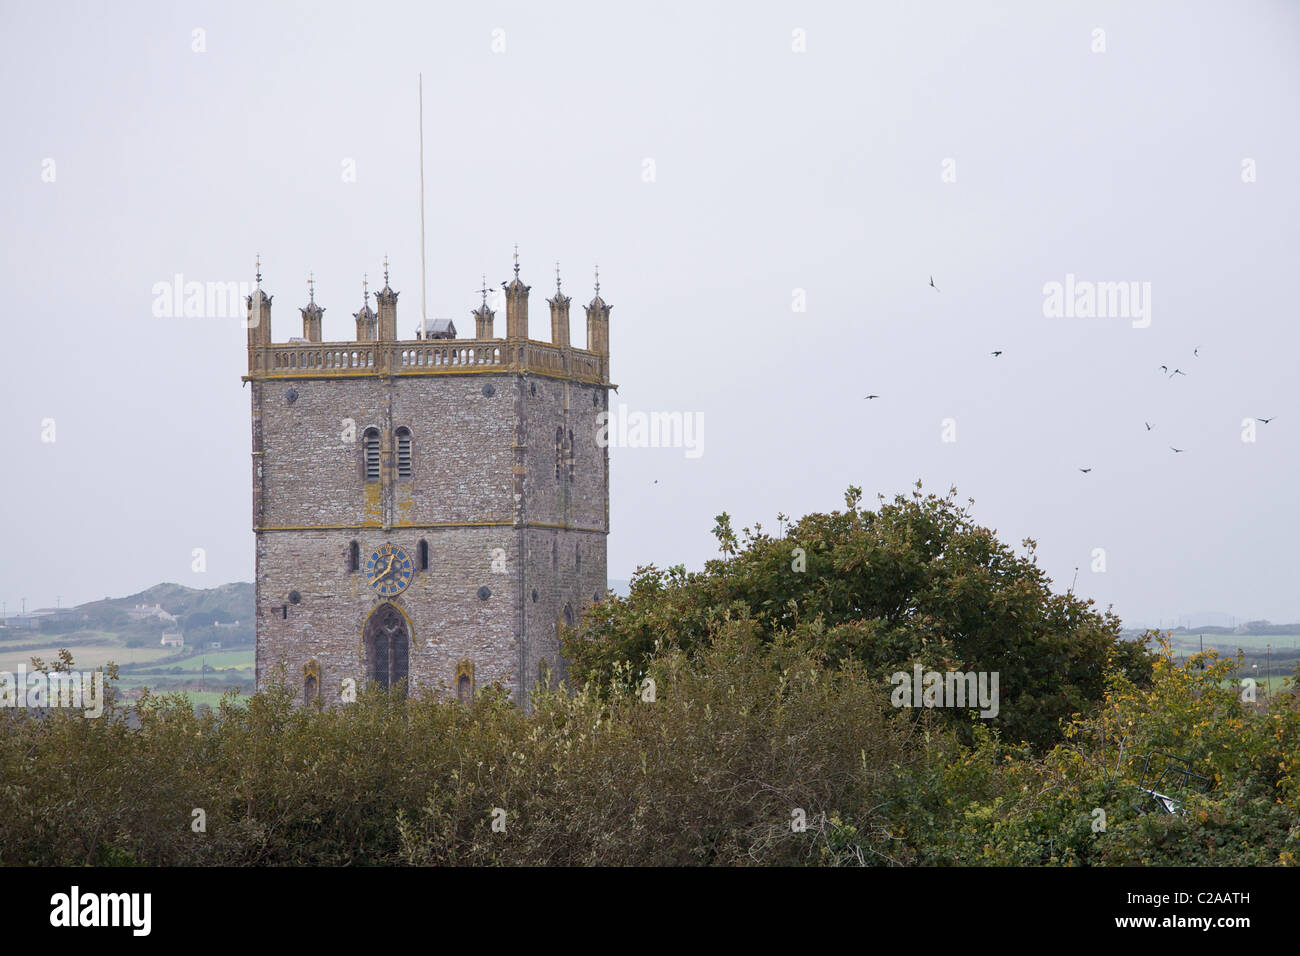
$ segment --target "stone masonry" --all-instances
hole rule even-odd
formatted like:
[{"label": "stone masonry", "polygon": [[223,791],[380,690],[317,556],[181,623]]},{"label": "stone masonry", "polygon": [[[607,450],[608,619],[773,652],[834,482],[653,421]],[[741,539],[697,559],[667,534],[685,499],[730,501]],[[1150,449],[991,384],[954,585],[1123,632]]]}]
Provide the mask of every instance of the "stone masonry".
[{"label": "stone masonry", "polygon": [[[258,286],[247,301],[252,423],[252,518],[256,541],[256,677],[259,688],[279,672],[301,697],[336,703],[369,681],[405,679],[410,694],[429,690],[462,697],[495,682],[522,702],[543,673],[560,680],[568,673],[559,651],[559,624],[574,624],[591,604],[605,599],[608,520],[608,451],[596,444],[597,418],[609,405],[608,306],[597,293],[589,305],[587,349],[569,345],[569,299],[557,288],[551,307],[552,342],[528,339],[528,288],[519,280],[517,256],[514,281],[506,285],[506,337],[493,337],[494,315],[485,302],[475,311],[475,339],[397,339],[397,293],[388,287],[387,268],[376,315],[365,295],[354,341],[321,343],[321,309],[312,296],[303,313],[303,336],[288,343],[271,343],[271,298]],[[416,566],[400,593],[384,598],[366,571],[367,557],[386,544],[400,547]],[[366,462],[369,443],[377,444],[378,468]]]}]

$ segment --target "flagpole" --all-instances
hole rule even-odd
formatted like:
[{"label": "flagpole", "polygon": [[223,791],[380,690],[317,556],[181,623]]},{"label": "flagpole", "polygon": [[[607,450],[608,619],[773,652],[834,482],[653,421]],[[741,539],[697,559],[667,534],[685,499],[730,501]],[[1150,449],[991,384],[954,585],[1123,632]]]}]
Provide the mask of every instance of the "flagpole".
[{"label": "flagpole", "polygon": [[427,339],[426,312],[425,243],[425,212],[423,162],[422,85],[422,72],[418,78],[419,104],[419,133],[420,197],[420,248],[421,270],[421,339]]}]

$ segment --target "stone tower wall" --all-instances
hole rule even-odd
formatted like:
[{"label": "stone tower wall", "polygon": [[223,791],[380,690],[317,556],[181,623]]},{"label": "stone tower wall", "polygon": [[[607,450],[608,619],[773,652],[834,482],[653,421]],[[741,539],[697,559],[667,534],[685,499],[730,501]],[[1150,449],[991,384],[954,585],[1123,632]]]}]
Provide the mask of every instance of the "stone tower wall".
[{"label": "stone tower wall", "polygon": [[[364,632],[369,615],[386,602],[400,609],[410,633],[409,689],[455,692],[457,678],[469,665],[476,690],[496,681],[523,700],[545,662],[557,677],[567,673],[559,654],[557,621],[574,620],[605,594],[608,517],[608,455],[596,442],[596,415],[608,409],[608,356],[521,339],[271,344],[269,322],[249,342],[253,440],[253,523],[256,534],[257,680],[261,687],[283,668],[287,682],[301,694],[306,673],[318,675],[322,698],[334,703],[348,680],[359,688],[367,682]],[[371,551],[386,543],[402,547],[418,567],[400,595],[381,599],[365,579],[364,564]],[[381,433],[381,481],[366,481],[364,435],[371,426]],[[411,476],[397,474],[396,429],[411,429]],[[419,569],[419,541],[428,543],[429,568]],[[358,543],[361,569],[350,570],[351,542]],[[560,435],[558,478],[556,430]]]}]

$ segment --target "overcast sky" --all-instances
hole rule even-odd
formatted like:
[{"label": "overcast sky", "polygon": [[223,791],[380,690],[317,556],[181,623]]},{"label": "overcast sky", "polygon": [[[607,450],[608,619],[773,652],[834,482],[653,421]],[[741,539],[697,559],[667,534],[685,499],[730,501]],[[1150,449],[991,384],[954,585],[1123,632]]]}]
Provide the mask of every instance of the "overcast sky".
[{"label": "overcast sky", "polygon": [[[471,334],[481,275],[499,288],[519,243],[522,278],[533,286],[531,337],[545,340],[557,258],[579,320],[597,261],[611,317],[613,406],[702,416],[703,449],[613,449],[609,576],[624,579],[641,563],[698,565],[716,553],[712,517],[726,509],[737,526],[842,506],[847,485],[890,496],[915,484],[975,499],[975,517],[1016,547],[1029,535],[1061,591],[1079,568],[1077,590],[1136,623],[1210,610],[1287,621],[1300,618],[1300,416],[1295,278],[1300,241],[1300,5],[1292,3],[719,3],[305,4],[5,3],[0,6],[0,212],[5,309],[0,597],[10,610],[125,595],[165,580],[202,587],[253,577],[246,335],[237,319],[154,316],[155,283],[249,281],[260,252],[277,342],[300,333],[308,272],[314,269],[326,340],[352,337],[363,272],[377,280],[387,253],[404,336],[420,319],[416,74],[423,73],[429,312]],[[1147,318],[1045,316],[1046,284],[1075,280],[1150,283]],[[1244,442],[1242,419],[1277,417]],[[206,572],[192,572],[192,549],[206,549]],[[1106,571],[1093,572],[1094,548],[1105,548]]]}]

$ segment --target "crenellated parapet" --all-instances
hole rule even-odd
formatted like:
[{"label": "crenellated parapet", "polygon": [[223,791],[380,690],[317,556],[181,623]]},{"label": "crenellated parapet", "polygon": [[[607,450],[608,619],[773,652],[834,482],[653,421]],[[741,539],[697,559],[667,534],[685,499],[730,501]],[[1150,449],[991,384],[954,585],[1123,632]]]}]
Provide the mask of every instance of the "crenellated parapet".
[{"label": "crenellated parapet", "polygon": [[574,347],[569,340],[569,298],[560,289],[558,263],[556,295],[548,300],[551,311],[551,342],[528,339],[527,330],[529,286],[521,281],[516,250],[513,281],[502,284],[506,300],[506,337],[494,336],[494,312],[488,307],[486,282],[481,290],[482,304],[474,310],[475,338],[457,340],[453,323],[447,323],[451,337],[399,340],[397,321],[398,292],[390,288],[387,260],[384,265],[384,288],[375,294],[378,312],[370,308],[368,281],[363,281],[363,308],[354,314],[356,338],[349,341],[322,341],[323,308],[315,301],[314,279],[309,282],[309,303],[301,308],[303,336],[282,344],[271,341],[271,297],[262,290],[259,258],[256,291],[247,298],[249,366],[245,380],[371,376],[525,373],[609,386],[609,306],[600,298],[598,272],[595,297],[587,306],[587,349]]}]

